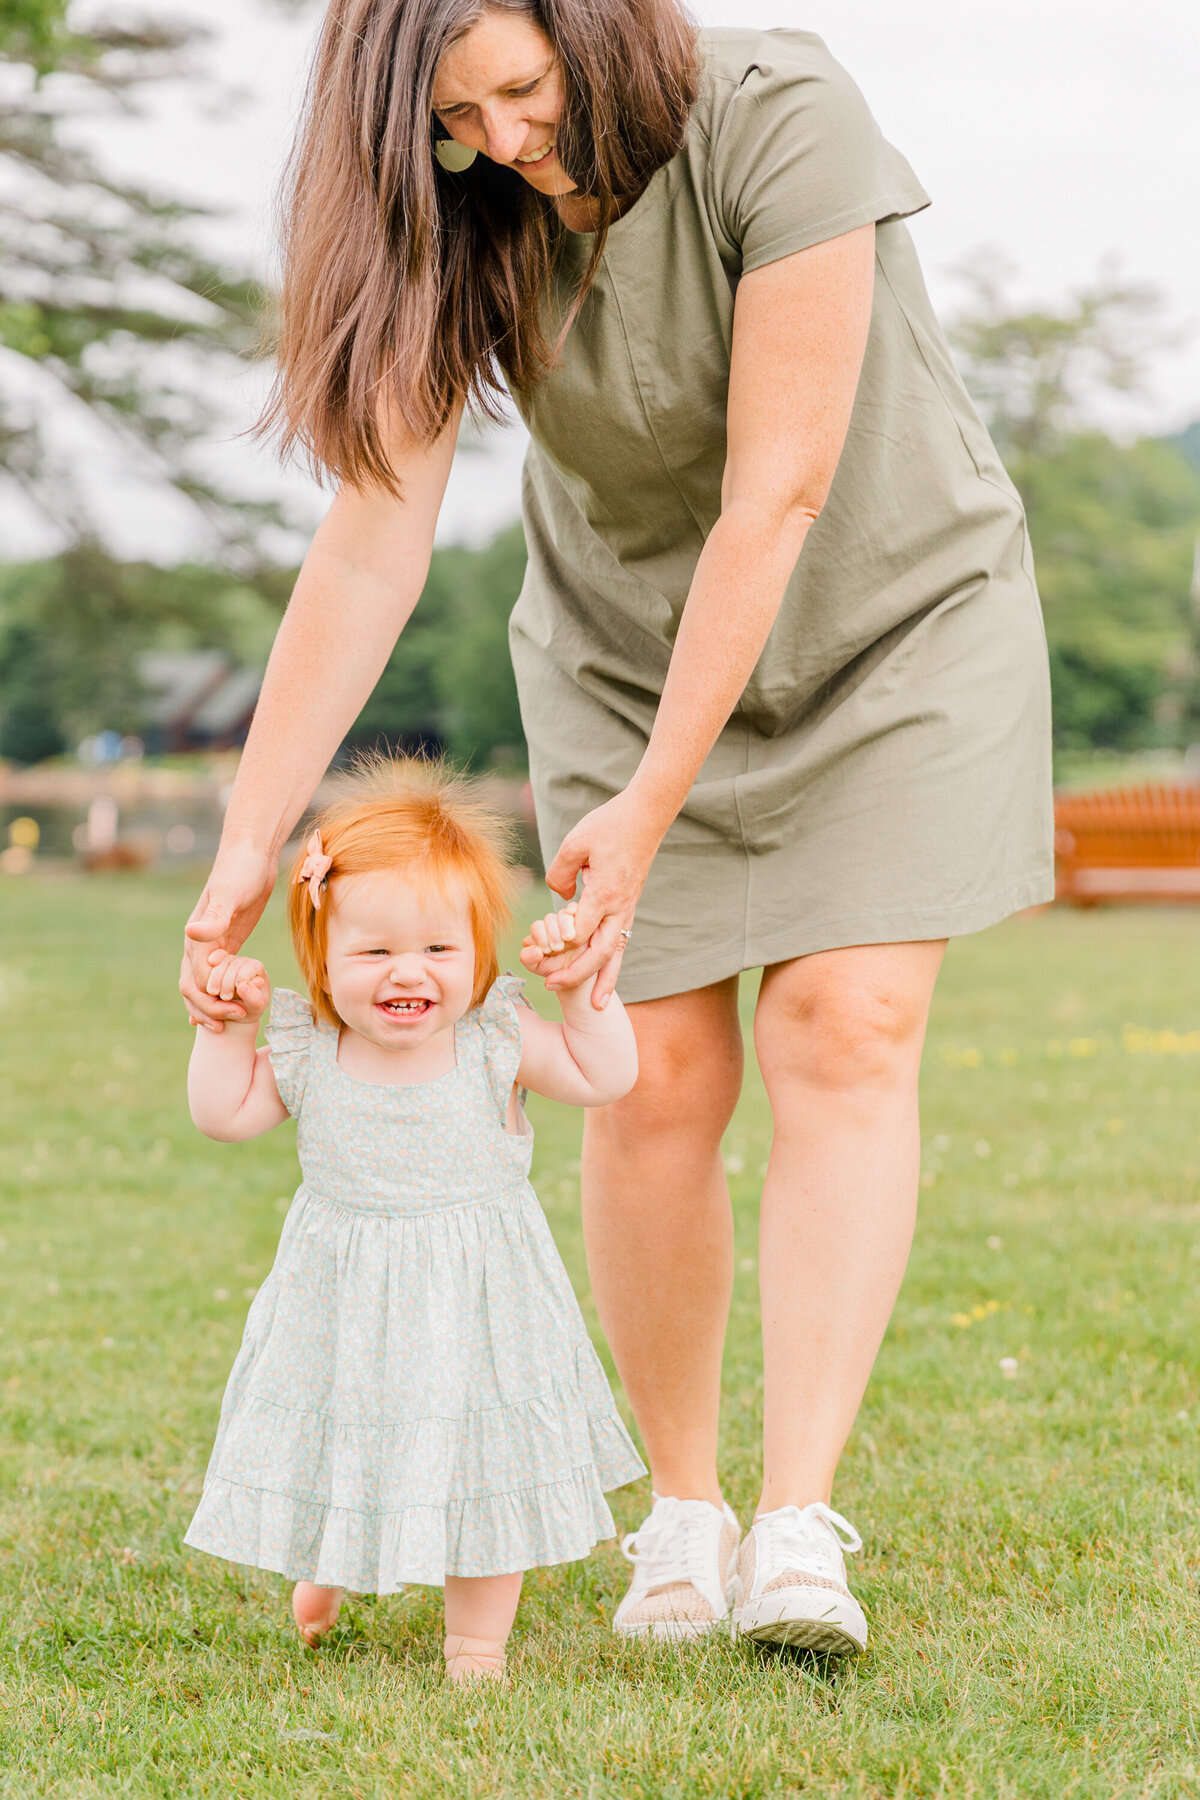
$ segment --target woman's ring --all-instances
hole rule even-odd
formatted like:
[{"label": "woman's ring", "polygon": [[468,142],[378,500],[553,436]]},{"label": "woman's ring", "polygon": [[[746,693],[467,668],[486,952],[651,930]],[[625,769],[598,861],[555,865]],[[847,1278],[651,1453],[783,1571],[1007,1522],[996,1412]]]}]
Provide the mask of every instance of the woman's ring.
[{"label": "woman's ring", "polygon": [[623,947],[627,945],[632,933],[632,928],[621,928],[619,934]]}]

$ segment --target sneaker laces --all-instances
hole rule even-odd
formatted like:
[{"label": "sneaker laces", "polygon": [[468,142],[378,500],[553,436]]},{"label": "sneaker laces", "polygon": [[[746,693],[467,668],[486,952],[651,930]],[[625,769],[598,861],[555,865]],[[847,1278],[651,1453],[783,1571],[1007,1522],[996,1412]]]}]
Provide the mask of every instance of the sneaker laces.
[{"label": "sneaker laces", "polygon": [[857,1553],[864,1547],[861,1537],[849,1522],[823,1502],[813,1502],[802,1508],[788,1506],[760,1516],[754,1524],[766,1532],[766,1561],[777,1568],[799,1565],[799,1569],[841,1579],[845,1578],[842,1552]]},{"label": "sneaker laces", "polygon": [[711,1572],[713,1523],[704,1514],[714,1511],[707,1503],[664,1497],[657,1500],[649,1517],[638,1531],[626,1535],[621,1542],[622,1554],[639,1568],[645,1588],[658,1589],[677,1582],[690,1583],[703,1592]]}]

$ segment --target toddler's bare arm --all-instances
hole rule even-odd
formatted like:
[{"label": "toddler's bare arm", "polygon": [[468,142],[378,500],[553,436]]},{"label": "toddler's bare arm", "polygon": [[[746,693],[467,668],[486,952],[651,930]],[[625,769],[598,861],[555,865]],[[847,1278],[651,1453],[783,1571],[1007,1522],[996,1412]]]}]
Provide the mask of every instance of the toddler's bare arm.
[{"label": "toddler's bare arm", "polygon": [[197,1028],[188,1073],[188,1096],[192,1120],[203,1134],[219,1141],[240,1141],[260,1135],[287,1118],[287,1110],[279,1096],[267,1050],[255,1048],[259,1020],[270,1001],[270,985],[261,963],[214,950],[208,992],[239,1000],[246,1008],[246,1018],[227,1022],[222,1033]]},{"label": "toddler's bare arm", "polygon": [[595,975],[577,986],[557,993],[563,1016],[561,1023],[545,1020],[529,1009],[520,1008],[524,1047],[518,1077],[521,1084],[544,1096],[570,1104],[588,1106],[606,1105],[627,1094],[637,1080],[637,1050],[632,1025],[619,999],[614,993],[601,1011],[590,1004]]}]

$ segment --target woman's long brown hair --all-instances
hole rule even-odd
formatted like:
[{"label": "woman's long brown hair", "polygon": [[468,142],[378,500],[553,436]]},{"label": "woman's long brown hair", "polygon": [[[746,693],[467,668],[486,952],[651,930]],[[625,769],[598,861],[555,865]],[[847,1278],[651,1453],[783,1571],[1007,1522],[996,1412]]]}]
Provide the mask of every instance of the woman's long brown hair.
[{"label": "woman's long brown hair", "polygon": [[304,451],[318,469],[338,479],[397,490],[380,425],[381,416],[397,417],[420,443],[431,443],[463,399],[487,416],[499,416],[505,382],[517,393],[530,391],[554,360],[543,307],[564,229],[553,205],[511,170],[480,156],[462,175],[444,171],[433,157],[433,86],[440,58],[487,11],[520,12],[546,32],[562,66],[565,105],[556,135],[558,158],[581,192],[596,201],[598,228],[575,306],[595,275],[609,225],[681,146],[699,78],[696,33],[678,0],[331,0],[285,185],[283,208],[284,268],[277,349],[278,378],[260,428],[278,433],[285,453]]}]

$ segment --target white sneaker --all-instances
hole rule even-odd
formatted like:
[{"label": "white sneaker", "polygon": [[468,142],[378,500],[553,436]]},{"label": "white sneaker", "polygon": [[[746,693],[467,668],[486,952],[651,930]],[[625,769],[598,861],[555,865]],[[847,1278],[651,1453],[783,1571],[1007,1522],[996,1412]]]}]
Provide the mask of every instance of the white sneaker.
[{"label": "white sneaker", "polygon": [[741,1531],[732,1509],[697,1500],[655,1496],[651,1514],[638,1531],[623,1538],[621,1551],[634,1565],[634,1578],[613,1619],[613,1630],[620,1634],[668,1639],[692,1638],[704,1635],[728,1617],[735,1558]]},{"label": "white sneaker", "polygon": [[848,1589],[842,1550],[854,1553],[862,1549],[862,1540],[847,1520],[820,1501],[803,1507],[787,1506],[759,1516],[741,1544],[735,1573],[732,1611],[734,1632],[761,1642],[794,1645],[830,1655],[862,1652],[866,1648],[868,1632],[864,1613]]}]

